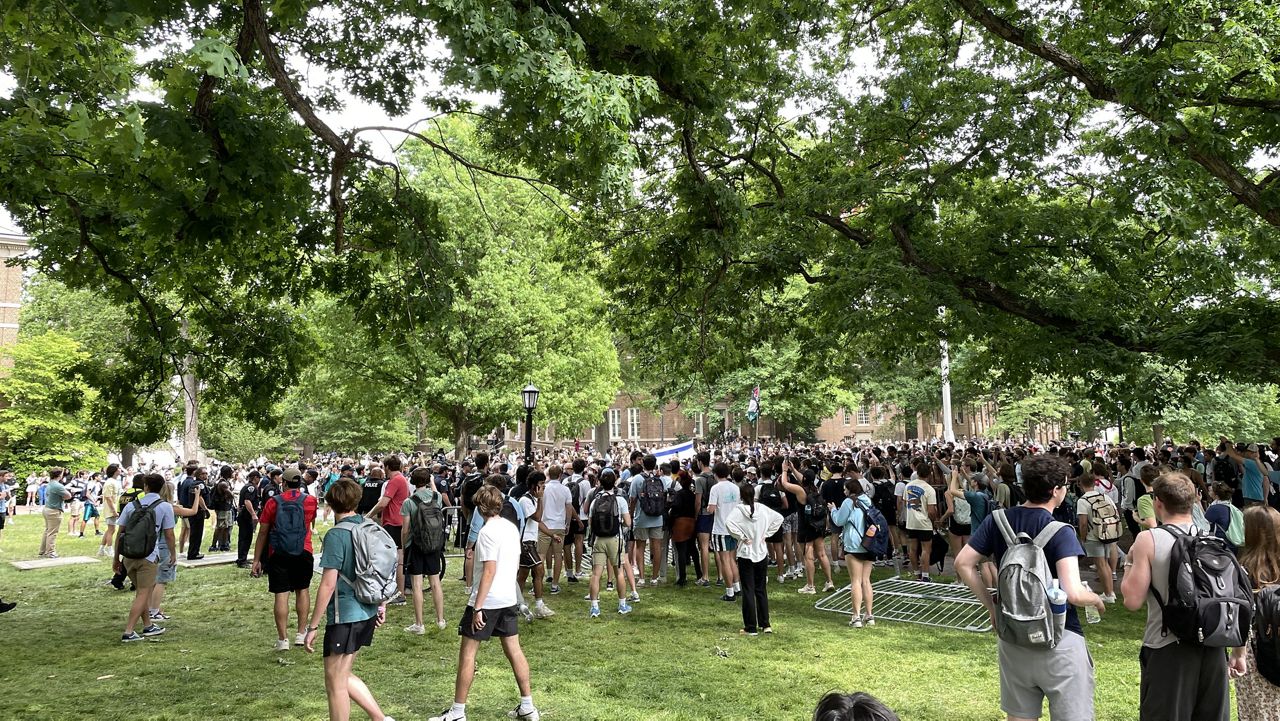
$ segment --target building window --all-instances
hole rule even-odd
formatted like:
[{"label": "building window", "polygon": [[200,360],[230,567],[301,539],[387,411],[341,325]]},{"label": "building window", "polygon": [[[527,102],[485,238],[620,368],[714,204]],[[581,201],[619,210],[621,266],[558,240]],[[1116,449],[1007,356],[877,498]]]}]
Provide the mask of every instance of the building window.
[{"label": "building window", "polygon": [[841,409],[841,414],[842,424],[846,426],[851,425],[851,415],[848,409]]},{"label": "building window", "polygon": [[694,435],[697,437],[702,437],[705,432],[705,413],[699,412],[694,415]]},{"label": "building window", "polygon": [[858,410],[858,425],[870,425],[870,408],[865,404],[861,404]]},{"label": "building window", "polygon": [[640,409],[636,408],[627,408],[628,420],[628,439],[639,439],[640,435]]},{"label": "building window", "polygon": [[609,436],[611,440],[617,440],[621,439],[621,410],[616,408],[611,408],[608,412]]}]

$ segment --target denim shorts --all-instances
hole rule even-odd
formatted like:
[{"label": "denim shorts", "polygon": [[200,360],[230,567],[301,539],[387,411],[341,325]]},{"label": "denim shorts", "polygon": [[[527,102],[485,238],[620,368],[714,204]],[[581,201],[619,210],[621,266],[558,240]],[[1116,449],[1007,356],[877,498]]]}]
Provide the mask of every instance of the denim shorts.
[{"label": "denim shorts", "polygon": [[170,553],[166,547],[161,546],[157,549],[158,559],[157,584],[167,584],[176,580],[176,564],[170,565]]}]

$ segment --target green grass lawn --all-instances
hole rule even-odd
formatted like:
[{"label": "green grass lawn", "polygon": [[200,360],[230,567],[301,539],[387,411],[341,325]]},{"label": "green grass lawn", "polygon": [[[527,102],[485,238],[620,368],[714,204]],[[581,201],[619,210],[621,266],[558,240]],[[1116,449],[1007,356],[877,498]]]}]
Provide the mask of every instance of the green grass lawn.
[{"label": "green grass lawn", "polygon": [[[798,583],[770,584],[774,636],[739,637],[740,607],[720,601],[718,589],[646,589],[630,617],[617,616],[615,598],[605,598],[602,619],[588,620],[585,583],[564,585],[564,593],[548,599],[557,616],[522,627],[521,639],[532,666],[534,697],[545,719],[807,719],[818,697],[830,690],[865,690],[880,698],[907,720],[1001,719],[994,636],[885,622],[861,631],[847,628],[847,617],[812,609],[817,596],[797,595]],[[41,517],[21,515],[0,542],[0,595],[21,605],[0,619],[5,644],[0,719],[322,719],[327,713],[320,654],[272,651],[274,632],[266,584],[231,566],[179,570],[166,604],[168,634],[143,642],[121,645],[119,638],[131,594],[107,588],[108,563],[19,572],[7,562],[36,557]],[[362,652],[355,666],[388,713],[403,721],[435,715],[451,702],[458,641],[454,626],[465,602],[458,563],[451,561],[445,597],[450,628],[436,633],[427,599],[427,636],[415,637],[401,631],[412,621],[411,607],[393,607],[373,646]],[[1096,713],[1100,720],[1129,721],[1137,717],[1139,640],[1144,616],[1114,606],[1100,624],[1087,628],[1097,679]],[[518,701],[513,679],[497,643],[484,646],[468,710],[470,719],[499,719]],[[57,546],[61,555],[94,555],[98,540],[61,537]]]}]

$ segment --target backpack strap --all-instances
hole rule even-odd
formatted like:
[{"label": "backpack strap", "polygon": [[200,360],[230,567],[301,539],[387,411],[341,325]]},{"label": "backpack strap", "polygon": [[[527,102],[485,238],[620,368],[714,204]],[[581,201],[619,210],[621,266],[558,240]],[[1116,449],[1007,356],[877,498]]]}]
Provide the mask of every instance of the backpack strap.
[{"label": "backpack strap", "polygon": [[1017,545],[1018,541],[1017,535],[1013,530],[1008,520],[1004,509],[1000,509],[993,512],[992,517],[1004,540],[1007,546],[1011,546]]},{"label": "backpack strap", "polygon": [[1034,544],[1043,550],[1048,543],[1058,532],[1064,528],[1069,528],[1068,524],[1058,521],[1050,521],[1037,535],[1033,540]]}]

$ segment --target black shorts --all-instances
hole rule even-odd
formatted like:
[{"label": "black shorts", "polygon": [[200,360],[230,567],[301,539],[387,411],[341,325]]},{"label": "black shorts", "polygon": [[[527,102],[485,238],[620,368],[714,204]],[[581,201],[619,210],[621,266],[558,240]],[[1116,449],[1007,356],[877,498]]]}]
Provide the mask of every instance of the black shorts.
[{"label": "black shorts", "polygon": [[773,535],[766,538],[766,544],[775,544],[782,543],[784,535],[781,526],[779,531]]},{"label": "black shorts", "polygon": [[524,541],[521,546],[520,567],[528,569],[534,568],[542,564],[543,562],[538,552],[537,541]]},{"label": "black shorts", "polygon": [[868,552],[858,552],[856,553],[848,553],[846,554],[860,561],[867,562],[876,561],[876,555]]},{"label": "black shorts", "polygon": [[398,525],[383,525],[384,530],[390,535],[396,548],[398,549],[402,549],[402,526]]},{"label": "black shorts", "polygon": [[584,529],[582,520],[570,521],[563,537],[563,543],[566,547],[574,543],[578,537],[582,536]]},{"label": "black shorts", "polygon": [[323,656],[354,654],[360,649],[371,645],[376,627],[376,617],[361,621],[326,625],[323,640]]},{"label": "black shorts", "polygon": [[267,558],[264,569],[268,577],[269,591],[274,594],[299,591],[309,588],[314,574],[314,562],[312,554],[306,551],[297,555],[290,555],[279,552],[273,553]]},{"label": "black shorts", "polygon": [[423,554],[411,545],[404,551],[404,574],[409,575],[418,575],[433,576],[441,574],[443,557],[442,553]]},{"label": "black shorts", "polygon": [[934,531],[931,529],[926,530],[910,529],[905,529],[909,539],[921,542],[932,542],[934,538]]},{"label": "black shorts", "polygon": [[475,609],[469,605],[465,610],[459,628],[459,634],[464,637],[482,641],[492,636],[501,638],[518,636],[518,615],[516,605],[500,609],[488,609],[483,611],[484,627],[476,631],[472,626]]},{"label": "black shorts", "polygon": [[960,524],[953,519],[949,521],[949,530],[953,535],[964,536],[970,536],[972,531],[971,524]]},{"label": "black shorts", "polygon": [[797,541],[802,544],[821,540],[829,536],[825,531],[820,532],[816,531],[804,517],[798,519]]}]

